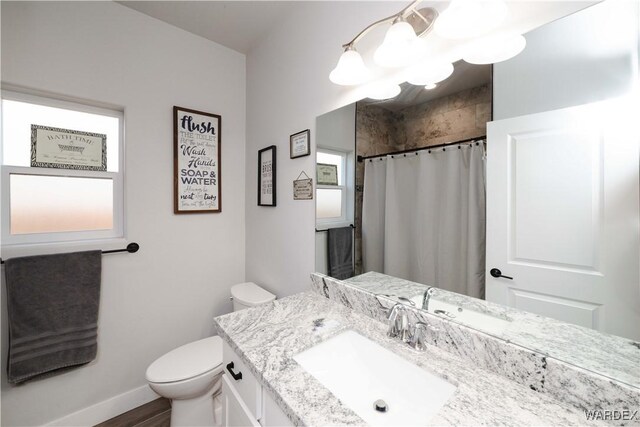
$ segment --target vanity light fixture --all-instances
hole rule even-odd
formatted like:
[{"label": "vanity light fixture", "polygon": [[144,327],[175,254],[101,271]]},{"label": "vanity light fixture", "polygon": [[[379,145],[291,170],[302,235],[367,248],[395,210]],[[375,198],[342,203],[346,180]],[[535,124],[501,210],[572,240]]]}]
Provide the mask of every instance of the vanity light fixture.
[{"label": "vanity light fixture", "polygon": [[[420,85],[429,90],[435,88],[436,84],[448,78],[454,71],[453,62],[461,58],[472,64],[489,64],[503,61],[516,55],[524,49],[526,41],[522,35],[494,32],[507,16],[507,6],[504,0],[451,0],[450,5],[440,15],[436,9],[430,7],[418,8],[422,0],[414,0],[397,14],[384,18],[369,25],[343,46],[344,51],[329,77],[332,82],[339,85],[353,86],[368,83],[364,89],[369,98],[380,100],[396,97],[401,91],[399,84],[406,81],[414,85]],[[355,47],[356,43],[374,28],[390,24],[383,41],[374,52],[373,60],[379,67],[394,69],[390,71],[376,70],[379,79],[371,81],[372,73]],[[448,52],[438,51],[438,43],[430,44],[424,36],[433,30],[439,37],[449,39],[446,43],[453,44],[453,48],[447,45]]]},{"label": "vanity light fixture", "polygon": [[426,54],[426,41],[420,37],[430,32],[438,13],[434,8],[415,9],[422,0],[415,0],[397,14],[384,18],[369,25],[359,33],[349,42],[342,46],[344,50],[336,66],[330,73],[330,79],[334,84],[350,86],[366,82],[370,76],[370,72],[364,63],[360,55],[355,48],[356,43],[373,29],[381,25],[392,23],[381,46],[374,52],[374,61],[385,67],[402,67]]},{"label": "vanity light fixture", "polygon": [[385,81],[381,82],[377,82],[370,84],[367,88],[367,93],[369,98],[377,100],[381,100],[390,99],[396,97],[401,91],[401,87],[396,83]]},{"label": "vanity light fixture", "polygon": [[466,39],[480,36],[487,33],[500,25],[507,15],[507,6],[504,0],[452,0],[450,5],[439,17],[434,26],[435,33],[440,36],[449,39]]},{"label": "vanity light fixture", "polygon": [[426,61],[411,67],[406,70],[406,81],[414,85],[426,85],[430,83],[434,84],[442,81],[448,78],[454,72],[454,66],[450,63],[442,61]]},{"label": "vanity light fixture", "polygon": [[374,54],[374,61],[379,65],[384,67],[393,68],[403,67],[411,63],[417,57],[421,57],[426,51],[426,41],[417,36],[413,27],[401,16],[397,17],[392,26],[388,29],[383,42],[376,50]]},{"label": "vanity light fixture", "polygon": [[475,40],[467,45],[463,54],[463,60],[472,64],[489,64],[501,62],[510,59],[523,51],[526,45],[526,39],[521,34],[500,34],[498,35],[488,36]]},{"label": "vanity light fixture", "polygon": [[340,57],[337,65],[331,72],[329,77],[332,82],[339,85],[356,85],[364,83],[370,79],[370,71],[365,65],[361,56],[350,43],[346,48],[342,55]]}]

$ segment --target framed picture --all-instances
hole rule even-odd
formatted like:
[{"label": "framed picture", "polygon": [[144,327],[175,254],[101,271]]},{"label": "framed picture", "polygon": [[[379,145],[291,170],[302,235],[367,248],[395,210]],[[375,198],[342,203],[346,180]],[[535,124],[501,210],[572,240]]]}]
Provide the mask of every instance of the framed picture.
[{"label": "framed picture", "polygon": [[290,157],[291,159],[310,155],[310,130],[308,129],[303,131],[296,133],[290,136]]},{"label": "framed picture", "polygon": [[174,213],[178,214],[193,213],[221,213],[221,116],[200,111],[174,106],[173,110],[174,120]]},{"label": "framed picture", "polygon": [[276,146],[272,145],[258,151],[258,206],[276,207]]},{"label": "framed picture", "polygon": [[102,171],[107,171],[106,140],[107,136],[103,134],[51,127],[31,124],[31,166],[36,167]]},{"label": "framed picture", "polygon": [[[311,178],[303,171],[299,175],[297,179],[293,181],[293,195],[294,200],[313,200],[313,182]],[[304,179],[300,179],[303,174],[305,177]]]},{"label": "framed picture", "polygon": [[317,172],[317,185],[338,185],[337,165],[333,164],[328,164],[318,163],[316,168]]}]

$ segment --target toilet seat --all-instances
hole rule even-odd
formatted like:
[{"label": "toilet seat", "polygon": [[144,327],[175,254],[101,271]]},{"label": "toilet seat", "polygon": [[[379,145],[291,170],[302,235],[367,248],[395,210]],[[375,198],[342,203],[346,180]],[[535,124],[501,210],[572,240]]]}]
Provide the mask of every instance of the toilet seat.
[{"label": "toilet seat", "polygon": [[148,368],[146,372],[146,379],[150,382],[158,384],[167,383],[173,383],[187,380],[197,377],[215,370],[222,370],[222,339],[218,336],[214,336],[186,344],[171,351],[154,361]]}]

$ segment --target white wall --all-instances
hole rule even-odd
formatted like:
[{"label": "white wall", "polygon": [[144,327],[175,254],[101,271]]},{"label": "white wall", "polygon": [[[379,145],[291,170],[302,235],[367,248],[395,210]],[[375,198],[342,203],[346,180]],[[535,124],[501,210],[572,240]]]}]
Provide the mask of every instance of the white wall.
[{"label": "white wall", "polygon": [[[360,95],[350,89],[337,86],[329,81],[328,76],[341,53],[341,45],[348,41],[369,23],[398,11],[402,6],[396,2],[329,2],[307,2],[296,6],[292,13],[247,56],[247,129],[246,212],[247,216],[246,237],[246,279],[260,283],[280,297],[308,290],[310,283],[309,274],[315,270],[315,222],[314,201],[293,201],[292,183],[302,169],[310,176],[315,175],[315,154],[303,158],[289,159],[289,135],[310,127],[312,143],[315,149],[317,116],[360,99]],[[277,193],[277,208],[257,207],[257,205],[257,173],[257,150],[272,144],[278,146]]]},{"label": "white wall", "polygon": [[620,1],[608,0],[526,33],[527,48],[513,59],[494,65],[494,116],[495,120],[585,104],[623,95],[629,92],[637,80],[638,66],[638,43],[639,7],[637,1]]},{"label": "white wall", "polygon": [[[142,245],[138,254],[104,255],[99,326],[99,350],[97,359],[89,365],[57,376],[16,387],[6,385],[6,332],[2,352],[2,426],[41,424],[146,384],[144,376],[147,365],[173,347],[213,334],[212,317],[232,310],[228,296],[230,285],[244,280],[245,154],[245,56],[112,2],[14,2],[2,2],[2,82],[124,107],[126,127],[126,202],[127,238]],[[172,109],[174,105],[222,114],[222,214],[173,215]]]}]

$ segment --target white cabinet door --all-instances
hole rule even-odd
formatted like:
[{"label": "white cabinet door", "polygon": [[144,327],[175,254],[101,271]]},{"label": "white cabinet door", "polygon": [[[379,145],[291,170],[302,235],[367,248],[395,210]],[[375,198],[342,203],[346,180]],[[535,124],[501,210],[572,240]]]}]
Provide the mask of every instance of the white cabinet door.
[{"label": "white cabinet door", "polygon": [[270,393],[263,389],[263,403],[264,407],[262,412],[263,416],[259,423],[264,427],[293,427],[294,425],[271,396]]},{"label": "white cabinet door", "polygon": [[[618,100],[574,107],[488,123],[486,298],[490,301],[636,340],[640,339],[640,290],[639,159],[637,118],[632,115],[635,108],[627,102]],[[490,269],[497,269],[514,280],[491,276]]]},{"label": "white cabinet door", "polygon": [[225,366],[225,374],[231,377],[235,376],[235,378],[228,378],[229,382],[233,384],[235,389],[250,410],[252,416],[256,419],[261,419],[262,403],[262,389],[261,385],[245,364],[227,343],[226,341],[223,341],[223,366]]},{"label": "white cabinet door", "polygon": [[223,410],[222,420],[223,418],[223,426],[228,427],[245,427],[249,426],[260,427],[260,425],[256,419],[252,415],[249,409],[243,401],[235,388],[230,382],[227,375],[222,375],[222,382]]}]

